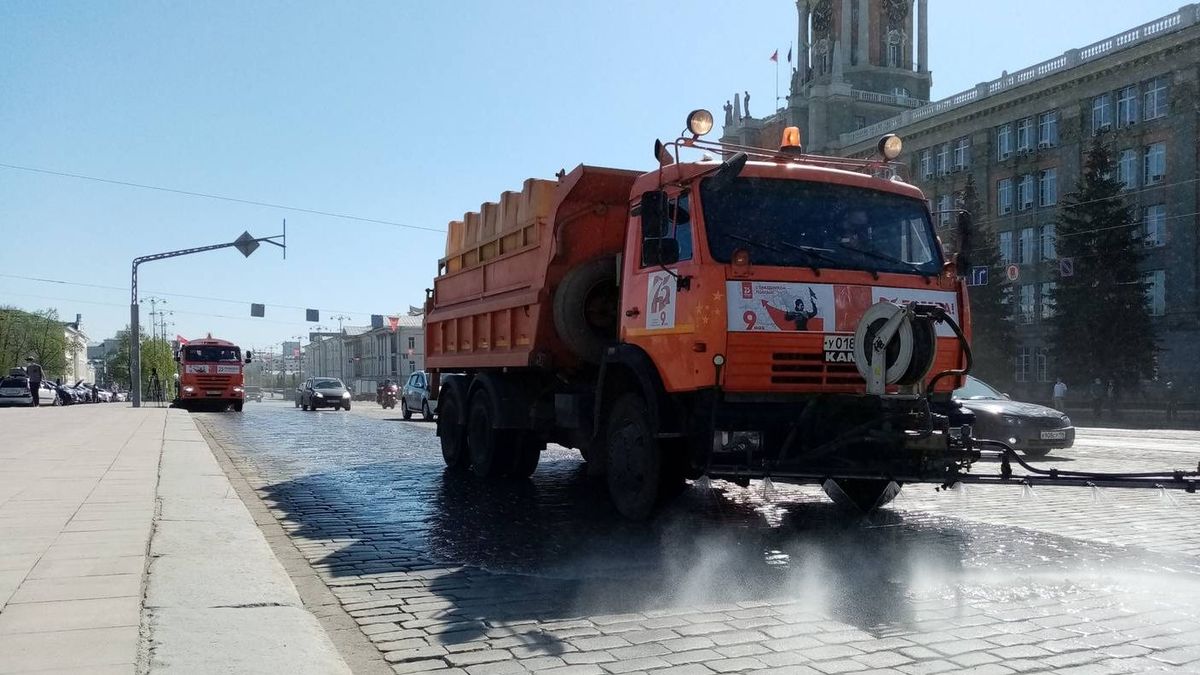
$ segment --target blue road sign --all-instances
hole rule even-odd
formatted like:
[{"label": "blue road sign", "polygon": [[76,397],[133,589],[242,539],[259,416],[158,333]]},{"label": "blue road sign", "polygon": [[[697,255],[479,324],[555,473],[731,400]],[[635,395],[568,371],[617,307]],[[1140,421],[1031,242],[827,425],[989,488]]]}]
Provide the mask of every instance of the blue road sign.
[{"label": "blue road sign", "polygon": [[988,276],[989,268],[986,266],[977,266],[971,268],[970,282],[968,286],[986,286],[988,283]]},{"label": "blue road sign", "polygon": [[1060,276],[1065,277],[1073,276],[1074,265],[1073,264],[1073,258],[1069,257],[1064,257],[1059,259],[1059,268]]}]

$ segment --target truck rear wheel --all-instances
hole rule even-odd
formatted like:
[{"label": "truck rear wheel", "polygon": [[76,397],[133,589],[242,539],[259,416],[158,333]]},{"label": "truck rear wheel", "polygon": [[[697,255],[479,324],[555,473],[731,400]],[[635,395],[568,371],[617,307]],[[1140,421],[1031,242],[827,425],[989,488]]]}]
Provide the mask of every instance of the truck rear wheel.
[{"label": "truck rear wheel", "polygon": [[605,348],[617,339],[620,303],[615,256],[606,256],[594,259],[569,271],[564,277],[555,292],[553,306],[553,315],[556,330],[559,336],[578,357],[590,363],[599,363]]},{"label": "truck rear wheel", "polygon": [[[460,415],[459,408],[461,404],[457,391],[449,389],[444,390],[440,402],[443,413],[438,419],[437,434],[440,439],[442,455],[446,466],[453,470],[462,470],[467,467],[470,459],[467,449],[466,429],[458,423]],[[410,415],[404,416],[407,420]]]},{"label": "truck rear wheel", "polygon": [[467,444],[473,473],[480,478],[488,478],[500,475],[508,466],[512,450],[509,443],[503,441],[512,439],[510,435],[501,433],[493,425],[491,405],[486,394],[482,391],[474,396],[469,412],[467,424]]},{"label": "truck rear wheel", "polygon": [[606,433],[607,444],[607,482],[611,499],[621,515],[633,520],[645,520],[653,511],[658,500],[662,458],[660,448],[646,417],[646,404],[639,395],[630,393],[619,398],[611,409]]}]

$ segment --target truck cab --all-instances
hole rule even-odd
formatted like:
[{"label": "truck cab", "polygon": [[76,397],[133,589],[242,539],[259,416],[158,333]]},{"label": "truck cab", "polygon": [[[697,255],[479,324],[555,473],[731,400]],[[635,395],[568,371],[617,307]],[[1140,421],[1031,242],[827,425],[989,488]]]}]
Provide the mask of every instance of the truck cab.
[{"label": "truck cab", "polygon": [[213,338],[210,333],[205,339],[192,340],[182,346],[176,356],[179,370],[178,390],[174,405],[189,410],[223,410],[230,409],[241,413],[246,397],[244,383],[243,363],[251,363],[252,353],[246,352],[244,362],[240,347],[229,341]]}]

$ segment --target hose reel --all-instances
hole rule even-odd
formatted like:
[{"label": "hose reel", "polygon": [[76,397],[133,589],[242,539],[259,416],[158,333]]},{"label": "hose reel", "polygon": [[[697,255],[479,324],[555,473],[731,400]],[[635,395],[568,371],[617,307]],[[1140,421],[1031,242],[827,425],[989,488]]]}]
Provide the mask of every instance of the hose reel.
[{"label": "hose reel", "polygon": [[855,333],[854,350],[855,363],[860,374],[867,383],[867,393],[875,395],[884,395],[887,385],[912,386],[921,383],[931,370],[936,352],[937,336],[933,319],[924,313],[914,312],[914,304],[903,306],[887,301],[880,301],[867,310],[859,322]]}]

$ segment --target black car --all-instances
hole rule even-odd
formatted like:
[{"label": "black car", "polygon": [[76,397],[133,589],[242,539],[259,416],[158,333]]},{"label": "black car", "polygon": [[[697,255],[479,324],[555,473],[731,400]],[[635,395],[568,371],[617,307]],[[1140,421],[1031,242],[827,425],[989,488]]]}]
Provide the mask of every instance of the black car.
[{"label": "black car", "polygon": [[1026,456],[1039,457],[1047,455],[1051,450],[1072,447],[1075,436],[1075,430],[1068,416],[1055,409],[1040,405],[1015,401],[978,379],[968,376],[963,387],[954,390],[954,399],[974,414],[973,433],[974,438],[1002,441],[1023,452]]},{"label": "black car", "polygon": [[318,377],[307,380],[301,388],[300,405],[304,410],[315,410],[321,407],[341,408],[345,410],[351,410],[351,394],[340,380],[335,378]]}]

